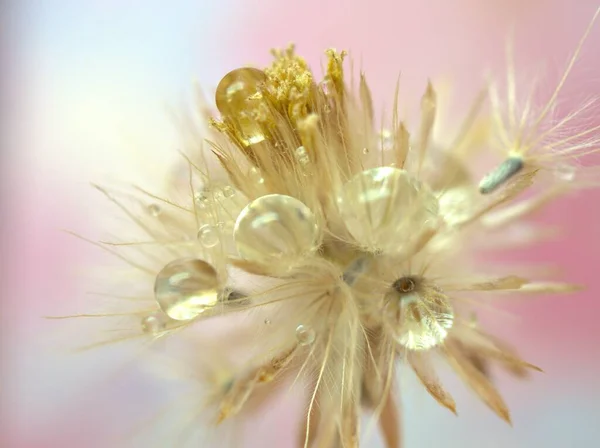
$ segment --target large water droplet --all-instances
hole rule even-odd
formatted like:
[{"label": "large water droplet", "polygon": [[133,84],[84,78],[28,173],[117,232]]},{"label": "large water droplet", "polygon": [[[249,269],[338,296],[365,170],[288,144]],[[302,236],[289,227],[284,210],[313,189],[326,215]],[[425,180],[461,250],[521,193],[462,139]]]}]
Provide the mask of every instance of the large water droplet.
[{"label": "large water droplet", "polygon": [[303,346],[309,345],[313,343],[316,337],[315,332],[310,326],[303,325],[299,325],[296,329],[296,337],[299,344]]},{"label": "large water droplet", "polygon": [[157,275],[154,288],[156,301],[166,315],[175,320],[191,320],[216,304],[219,297],[219,284],[216,270],[207,262],[197,259],[178,259],[166,265]]},{"label": "large water droplet", "polygon": [[410,350],[428,350],[440,344],[446,339],[448,332],[453,326],[454,316],[452,308],[447,297],[436,287],[426,286],[404,293],[392,289],[385,298],[384,319],[391,329],[396,341]]},{"label": "large water droplet", "polygon": [[238,217],[235,225],[234,234],[235,243],[239,253],[244,259],[266,265],[271,264],[282,264],[289,266],[318,247],[320,233],[315,217],[309,208],[299,200],[289,196],[276,194],[261,197],[249,203],[242,211]]},{"label": "large water droplet", "polygon": [[223,116],[231,121],[238,128],[239,136],[245,145],[249,145],[259,143],[265,139],[263,132],[253,113],[259,105],[262,100],[262,95],[260,91],[260,85],[265,81],[266,77],[264,73],[260,70],[246,67],[237,69],[230,72],[222,78],[217,87],[215,99],[217,108]]},{"label": "large water droplet", "polygon": [[400,251],[420,239],[424,232],[429,231],[438,226],[438,200],[426,185],[420,183],[404,170],[385,166],[363,171],[347,182],[337,197],[338,206],[348,230],[357,241],[371,250],[380,250],[384,252]]},{"label": "large water droplet", "polygon": [[218,229],[214,226],[206,224],[199,228],[198,235],[198,239],[203,246],[209,248],[216,246],[219,242],[219,233]]}]

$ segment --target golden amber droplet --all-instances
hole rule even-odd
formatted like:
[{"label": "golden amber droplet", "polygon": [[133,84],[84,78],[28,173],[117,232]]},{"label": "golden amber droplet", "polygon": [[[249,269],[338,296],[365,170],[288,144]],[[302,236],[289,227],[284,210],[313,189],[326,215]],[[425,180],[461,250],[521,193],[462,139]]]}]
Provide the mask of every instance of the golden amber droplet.
[{"label": "golden amber droplet", "polygon": [[215,305],[219,298],[219,283],[217,273],[213,266],[203,260],[195,259],[178,259],[166,265],[157,275],[154,288],[156,301],[165,314],[172,319],[184,321],[193,319]]},{"label": "golden amber droplet", "polygon": [[263,99],[260,86],[267,79],[264,72],[254,68],[245,67],[233,70],[223,77],[217,86],[215,99],[218,110],[234,127],[242,143],[249,145],[259,143],[265,139],[263,130],[256,116]]},{"label": "golden amber droplet", "polygon": [[273,194],[260,197],[248,204],[238,217],[235,225],[234,234],[235,243],[239,253],[246,260],[266,265],[282,266],[286,268],[291,266],[305,255],[317,249],[319,244],[320,230],[314,215],[306,205],[297,199],[289,196],[278,194]]}]

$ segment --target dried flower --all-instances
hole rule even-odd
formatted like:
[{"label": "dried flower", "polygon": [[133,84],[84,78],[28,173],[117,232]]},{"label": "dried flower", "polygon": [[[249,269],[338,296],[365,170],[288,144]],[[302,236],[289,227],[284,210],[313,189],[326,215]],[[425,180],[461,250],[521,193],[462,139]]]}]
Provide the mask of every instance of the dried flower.
[{"label": "dried flower", "polygon": [[[520,378],[539,368],[521,359],[512,348],[480,327],[472,318],[476,298],[491,294],[564,293],[577,289],[577,285],[525,278],[522,271],[502,274],[476,256],[491,242],[516,244],[506,233],[551,199],[575,189],[596,186],[589,179],[578,182],[574,166],[563,164],[599,149],[598,127],[566,133],[580,110],[552,123],[549,116],[581,46],[548,103],[536,114],[530,98],[519,113],[513,72],[509,71],[506,103],[501,100],[495,83],[489,86],[491,108],[477,100],[455,139],[433,138],[438,102],[433,84],[428,84],[422,99],[420,125],[411,133],[398,114],[398,90],[391,120],[382,132],[376,124],[370,90],[362,73],[357,87],[347,83],[343,64],[346,53],[328,49],[325,77],[320,83],[293,47],[273,53],[275,60],[268,69],[240,68],[225,75],[216,91],[216,105],[221,116],[212,119],[200,106],[201,116],[212,125],[208,136],[184,124],[186,176],[157,194],[140,189],[134,199],[98,188],[126,214],[145,237],[135,240],[98,243],[133,268],[123,280],[128,296],[137,297],[133,310],[116,313],[131,318],[132,327],[119,338],[190,338],[202,365],[196,373],[210,390],[206,406],[216,424],[232,419],[273,391],[279,378],[290,377],[310,385],[300,447],[358,447],[361,410],[371,409],[389,448],[400,444],[395,400],[395,371],[399,362],[409,364],[425,388],[440,404],[456,414],[455,401],[436,376],[432,359],[442,356],[491,410],[510,424],[510,413],[489,372],[495,364]],[[498,144],[507,158],[479,182],[476,159]],[[220,346],[189,330],[209,325],[215,318],[229,333]],[[246,353],[211,379],[218,363],[212,357],[232,349],[234,337]],[[224,322],[235,314],[249,315],[245,328],[253,337],[241,336]],[[522,246],[537,241],[524,234],[515,242]],[[547,169],[561,175],[545,177]],[[521,200],[526,189],[533,193]]]}]

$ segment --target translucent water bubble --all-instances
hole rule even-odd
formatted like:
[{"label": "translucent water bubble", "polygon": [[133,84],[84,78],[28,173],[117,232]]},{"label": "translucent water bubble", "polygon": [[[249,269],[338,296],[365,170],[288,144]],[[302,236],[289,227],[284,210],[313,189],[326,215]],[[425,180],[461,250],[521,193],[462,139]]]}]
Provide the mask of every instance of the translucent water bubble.
[{"label": "translucent water bubble", "polygon": [[295,332],[296,334],[296,338],[299,344],[303,346],[309,345],[313,343],[315,339],[316,335],[314,330],[310,326],[302,325],[298,325]]},{"label": "translucent water bubble", "polygon": [[214,226],[206,224],[201,227],[198,232],[198,239],[203,246],[209,248],[216,246],[220,242],[219,235],[219,230]]},{"label": "translucent water bubble", "polygon": [[309,155],[304,147],[305,146],[298,146],[300,147],[296,148],[295,153],[296,158],[300,164],[305,165],[307,165],[310,161]]},{"label": "translucent water bubble", "polygon": [[148,211],[152,216],[157,217],[161,214],[162,210],[160,206],[156,204],[150,204],[148,207]]},{"label": "translucent water bubble", "polygon": [[178,259],[166,265],[157,275],[154,288],[155,298],[162,311],[171,319],[184,321],[191,320],[212,307],[217,303],[220,291],[217,273],[213,266],[203,260],[195,259]]},{"label": "translucent water bubble", "polygon": [[429,188],[415,179],[404,170],[388,166],[384,166],[363,171],[347,182],[337,197],[338,207],[348,230],[357,241],[371,250],[392,251],[400,251],[412,243],[419,240],[423,233],[435,228],[439,223],[439,209],[438,200]]},{"label": "translucent water bubble", "polygon": [[427,350],[439,345],[446,339],[448,332],[453,327],[454,317],[452,308],[447,297],[438,288],[427,286],[418,286],[412,279],[408,279],[399,287],[391,290],[386,297],[386,304],[384,310],[384,317],[397,342],[411,350]]},{"label": "translucent water bubble", "polygon": [[320,232],[315,217],[309,208],[299,200],[289,196],[276,194],[261,197],[249,203],[242,211],[236,221],[234,231],[234,239],[238,252],[244,259],[265,265],[272,264],[293,264],[305,255],[317,249],[319,242]]},{"label": "translucent water bubble", "polygon": [[141,322],[142,332],[149,334],[154,334],[158,333],[166,328],[166,318],[159,313],[155,313],[150,315],[149,315],[142,318]]},{"label": "translucent water bubble", "polygon": [[565,182],[571,182],[575,179],[576,173],[576,167],[572,165],[562,163],[558,165],[555,169],[555,177],[559,180]]},{"label": "translucent water bubble", "polygon": [[265,73],[258,69],[246,67],[247,68],[239,68],[230,72],[222,78],[217,87],[215,97],[216,105],[221,114],[229,119],[238,129],[239,137],[245,145],[250,145],[259,143],[265,139],[264,134],[260,125],[255,118],[253,112],[259,105],[262,100],[262,96],[260,86],[266,79]]},{"label": "translucent water bubble", "polygon": [[223,187],[222,191],[225,198],[229,198],[233,197],[236,193],[235,189],[232,187],[228,185],[224,187]]}]

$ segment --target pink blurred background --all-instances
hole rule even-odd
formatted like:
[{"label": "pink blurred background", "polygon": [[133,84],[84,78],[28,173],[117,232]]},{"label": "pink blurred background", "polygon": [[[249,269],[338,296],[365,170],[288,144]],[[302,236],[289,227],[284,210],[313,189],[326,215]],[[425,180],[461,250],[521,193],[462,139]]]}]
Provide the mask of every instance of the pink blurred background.
[{"label": "pink blurred background", "polygon": [[[118,349],[77,355],[69,353],[60,324],[40,317],[81,311],[87,285],[80,279],[81,267],[93,264],[97,252],[59,230],[66,228],[90,235],[98,233],[96,197],[87,186],[90,181],[134,178],[140,156],[156,176],[164,175],[164,163],[173,159],[178,140],[163,110],[166,103],[179,107],[191,99],[191,81],[196,78],[210,93],[222,75],[239,64],[269,62],[268,49],[294,43],[316,68],[326,47],[347,48],[368,75],[378,106],[388,101],[400,71],[405,101],[417,101],[428,77],[452,80],[457,98],[474,96],[486,69],[504,70],[504,45],[511,26],[516,29],[517,63],[528,73],[544,71],[543,86],[553,87],[599,3],[595,0],[465,0],[383,1],[306,0],[301,2],[266,0],[183,1],[131,0],[27,0],[5,4],[1,18],[4,46],[2,69],[5,92],[2,97],[3,144],[2,165],[2,411],[0,441],[8,448],[137,446],[114,443],[114,435],[136,421],[135,416],[153,404],[162,387],[138,372],[120,376],[118,381],[107,382],[127,354]],[[514,429],[502,424],[456,381],[449,383],[459,403],[460,419],[446,414],[409,377],[403,382],[407,447],[578,447],[595,446],[600,438],[600,331],[595,314],[600,312],[598,269],[600,262],[600,194],[587,192],[549,207],[539,219],[565,228],[564,240],[523,256],[535,261],[558,260],[571,280],[589,285],[588,291],[564,298],[538,299],[506,306],[520,318],[496,323],[498,331],[518,343],[524,356],[547,371],[525,384],[502,378],[500,384],[514,415]],[[567,91],[579,97],[600,92],[600,27],[599,23],[591,34]],[[280,403],[278,414],[258,427],[259,446],[289,447],[295,422]]]}]

